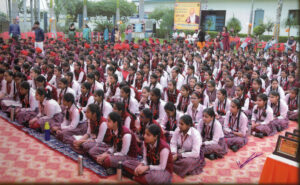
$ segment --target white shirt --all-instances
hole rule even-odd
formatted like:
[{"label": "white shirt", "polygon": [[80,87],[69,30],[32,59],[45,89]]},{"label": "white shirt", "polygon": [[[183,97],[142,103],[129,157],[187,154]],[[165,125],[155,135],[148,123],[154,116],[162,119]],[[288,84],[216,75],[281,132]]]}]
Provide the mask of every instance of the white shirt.
[{"label": "white shirt", "polygon": [[[131,96],[129,100],[129,106],[128,104],[129,108],[128,106],[129,111],[133,114],[137,114],[139,111],[138,107],[137,104],[138,106],[138,101],[133,97]],[[121,98],[121,101],[123,101],[123,98]],[[128,99],[126,102],[127,104]]]},{"label": "white shirt", "polygon": [[264,108],[262,109],[258,109],[257,115],[255,112],[256,108],[257,110],[257,105],[255,105],[252,112],[252,116],[251,121],[253,121],[257,123],[264,124],[269,124],[269,122],[273,120],[273,111],[271,107],[269,106],[267,106],[266,113],[267,114],[266,117],[261,116],[261,120],[259,120],[259,115],[263,113]]},{"label": "white shirt", "polygon": [[[202,142],[206,145],[218,144],[219,140],[219,139],[224,138],[224,134],[223,131],[222,126],[219,121],[215,119],[212,134],[213,135],[212,140],[208,141],[206,141]],[[202,119],[199,125],[198,123],[197,131],[198,130],[200,134],[201,134],[204,127],[204,123]],[[209,124],[210,128],[210,131],[208,132],[211,132],[212,120]],[[203,141],[206,138],[202,138]]]},{"label": "white shirt", "polygon": [[184,138],[183,133],[181,133],[179,128],[176,129],[170,142],[170,146],[172,154],[173,153],[177,153],[178,151],[178,149],[183,149],[183,153],[181,153],[182,157],[187,158],[185,157],[190,157],[195,158],[199,157],[200,152],[200,148],[202,144],[202,138],[200,135],[199,131],[193,127],[190,127],[190,128],[187,133],[187,136],[185,140],[183,140]]},{"label": "white shirt", "polygon": [[193,105],[191,102],[187,109],[187,114],[191,116],[193,121],[194,124],[195,122],[196,126],[200,121],[201,119],[202,121],[203,105],[199,103],[197,108],[196,111],[193,111]]},{"label": "white shirt", "polygon": [[225,113],[225,115],[221,117],[225,117],[226,113],[226,112],[230,111],[230,106],[231,102],[230,99],[227,98],[226,101],[225,109],[224,106],[225,101],[224,99],[222,103],[219,103],[219,99],[217,97],[216,100],[214,104],[214,110],[216,114],[218,114],[217,111],[218,110],[220,111],[224,109]]},{"label": "white shirt", "polygon": [[104,101],[100,104],[96,103],[98,102],[93,102],[99,106],[100,110],[102,109],[102,105],[103,107],[102,113],[104,118],[107,118],[109,113],[113,111],[113,109],[110,103],[109,104],[106,100],[102,100]]},{"label": "white shirt", "polygon": [[44,107],[43,111],[42,108],[39,103],[39,115],[38,113],[37,117],[40,118],[46,119],[51,118],[56,114],[61,113],[61,111],[62,111],[60,106],[56,101],[52,99],[48,100],[44,99],[43,103],[42,103]]},{"label": "white shirt", "polygon": [[[98,135],[96,139],[94,140],[98,143],[102,143],[106,133],[107,129],[107,124],[106,122],[102,122],[99,128]],[[88,121],[88,125],[87,134],[91,134],[90,121],[89,119]]]},{"label": "white shirt", "polygon": [[[149,168],[151,170],[165,170],[167,164],[168,158],[170,152],[168,148],[163,148],[165,149],[162,149],[159,155],[160,155],[159,160],[160,161],[159,165],[150,165]],[[147,154],[146,147],[144,144],[143,151],[143,162],[146,166],[147,164]],[[157,146],[157,141],[152,147],[152,148]]]},{"label": "white shirt", "polygon": [[[166,127],[168,121],[168,117],[166,113],[165,115],[161,123],[160,124],[161,126],[165,131]],[[178,111],[176,111],[176,122],[177,124],[176,125],[178,129],[180,118],[183,114],[182,112]],[[169,134],[172,135],[173,135],[174,131],[169,131]]]},{"label": "white shirt", "polygon": [[[77,128],[77,127],[79,123],[84,121],[84,117],[80,122],[80,113],[77,107],[73,104],[70,108],[69,113],[69,120],[66,119],[66,114],[68,110],[66,108],[65,113],[64,119],[61,125],[61,129],[64,130],[72,130],[76,128]],[[84,115],[83,112],[82,114]]]},{"label": "white shirt", "polygon": [[[276,115],[274,115],[275,120],[276,118],[279,119],[283,119],[287,118],[288,106],[284,99],[280,99],[280,106],[279,108],[280,114],[277,118]],[[276,108],[277,110],[278,105],[273,106],[273,107],[271,106],[271,102],[269,101],[268,100],[268,104],[272,109],[273,110],[273,114],[275,114],[275,112]]]},{"label": "white shirt", "polygon": [[[241,111],[239,120],[237,120],[238,116],[238,112],[235,118],[230,111],[226,113],[226,115],[224,123],[224,131],[228,132],[229,133],[233,131],[237,131],[238,129],[238,132],[242,133],[245,138],[246,134],[246,133],[248,129],[248,119],[244,112],[242,112]],[[231,126],[233,128],[230,128],[230,125],[229,121],[230,121],[232,125],[233,122],[233,126]],[[239,126],[237,129],[238,124],[237,124],[239,121]]]},{"label": "white shirt", "polygon": [[21,108],[21,111],[35,111],[36,109],[37,107],[38,109],[38,102],[35,97],[35,90],[32,88],[31,87],[29,93],[30,94],[25,97],[26,98],[28,98],[29,95],[29,101],[29,103],[30,107],[28,108]]},{"label": "white shirt", "polygon": [[282,87],[278,86],[278,88],[273,90],[271,90],[272,86],[270,84],[269,86],[266,90],[266,94],[269,95],[271,91],[275,91],[279,93],[280,97],[280,99],[284,99],[285,97],[285,93]]},{"label": "white shirt", "polygon": [[[110,151],[108,152],[115,154],[113,155],[122,156],[126,156],[129,151],[132,137],[131,134],[127,133],[126,135],[125,133],[122,139],[122,148],[120,152],[116,152],[117,149],[113,146],[107,150]],[[116,136],[118,133],[118,131],[113,131],[115,134]]]},{"label": "white shirt", "polygon": [[10,91],[8,95],[7,88],[7,82],[8,81],[4,80],[2,82],[2,87],[0,93],[2,95],[8,98],[13,98],[14,96],[17,92],[16,84],[15,84],[14,80],[12,80],[9,86],[10,86]]}]

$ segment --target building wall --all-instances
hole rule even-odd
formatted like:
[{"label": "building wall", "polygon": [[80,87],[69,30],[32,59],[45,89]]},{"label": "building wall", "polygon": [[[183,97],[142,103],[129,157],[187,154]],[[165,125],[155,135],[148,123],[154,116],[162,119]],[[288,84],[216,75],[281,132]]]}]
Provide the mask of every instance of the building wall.
[{"label": "building wall", "polygon": [[[241,33],[247,33],[251,8],[251,0],[202,0],[204,10],[226,10],[226,16],[225,23],[234,16],[240,20],[242,27]],[[253,20],[252,25],[254,22],[254,15],[256,9],[260,9],[264,10],[264,24],[269,20],[276,22],[277,0],[254,0],[253,16]],[[298,0],[283,0],[283,5],[281,15],[281,23],[280,36],[287,36],[289,33],[285,32],[286,28],[284,26],[284,22],[288,15],[289,10],[294,10],[299,9],[299,4]],[[175,1],[165,0],[158,1],[154,1],[148,0],[150,1],[145,1],[145,13],[149,13],[153,11],[157,8],[173,8]],[[299,36],[298,28],[292,28],[290,34],[295,36]],[[268,34],[266,31],[264,34]],[[268,33],[271,35],[272,33]]]}]

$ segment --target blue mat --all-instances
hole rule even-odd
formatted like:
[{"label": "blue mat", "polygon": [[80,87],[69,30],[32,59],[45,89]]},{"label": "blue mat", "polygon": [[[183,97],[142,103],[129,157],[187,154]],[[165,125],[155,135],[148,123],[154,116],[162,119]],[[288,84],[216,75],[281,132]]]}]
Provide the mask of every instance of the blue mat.
[{"label": "blue mat", "polygon": [[[44,137],[44,133],[41,133],[29,128],[25,127],[22,125],[17,123],[10,120],[5,113],[1,112],[0,113],[0,117],[1,117],[12,124],[21,128],[21,130],[25,132],[39,140],[41,142],[47,145],[51,148],[58,151],[64,155],[65,155],[71,158],[76,161],[77,161],[78,157],[79,154],[73,151],[70,145],[62,143],[62,142],[58,140],[53,136],[51,134],[51,138],[49,141],[45,141]],[[83,165],[84,167],[89,169],[99,175],[103,177],[108,176],[105,169],[90,158],[84,156],[83,159]]]}]

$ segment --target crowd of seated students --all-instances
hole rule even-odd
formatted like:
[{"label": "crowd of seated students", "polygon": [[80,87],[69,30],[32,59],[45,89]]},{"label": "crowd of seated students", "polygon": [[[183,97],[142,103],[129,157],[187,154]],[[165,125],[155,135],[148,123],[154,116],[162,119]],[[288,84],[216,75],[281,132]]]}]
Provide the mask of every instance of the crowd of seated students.
[{"label": "crowd of seated students", "polygon": [[240,49],[236,52],[229,48],[225,50],[204,47],[200,50],[195,44],[173,41],[160,44],[149,44],[142,39],[135,43],[128,43],[129,48],[115,48],[113,43],[104,44],[100,43],[87,44],[80,40],[71,41],[50,39],[44,42],[44,52],[34,48],[34,43],[28,40],[12,41],[0,43],[0,95],[1,111],[9,114],[11,109],[6,100],[18,101],[21,106],[15,108],[16,122],[43,133],[45,122],[49,122],[52,134],[58,139],[70,145],[74,151],[89,156],[110,173],[117,167],[119,160],[123,162],[123,173],[141,183],[154,184],[171,183],[173,172],[181,176],[200,174],[205,166],[205,157],[211,160],[224,157],[230,149],[235,152],[247,144],[248,137],[267,137],[288,128],[290,120],[298,120],[298,94],[299,80],[296,75],[298,71],[298,54],[290,49],[286,52],[244,50]]}]

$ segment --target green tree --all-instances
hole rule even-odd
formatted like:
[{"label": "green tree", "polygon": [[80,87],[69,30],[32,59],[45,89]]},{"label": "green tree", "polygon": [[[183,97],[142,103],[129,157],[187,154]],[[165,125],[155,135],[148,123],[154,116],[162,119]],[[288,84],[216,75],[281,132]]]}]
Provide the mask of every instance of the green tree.
[{"label": "green tree", "polygon": [[261,25],[256,26],[253,30],[254,35],[256,36],[260,36],[265,32],[265,28],[263,24],[259,24]]},{"label": "green tree", "polygon": [[213,24],[213,22],[211,18],[207,19],[205,23],[207,30],[208,31],[210,31],[210,29]]},{"label": "green tree", "polygon": [[238,34],[241,30],[241,23],[237,18],[233,17],[227,22],[227,27],[229,30],[233,30],[234,35]]},{"label": "green tree", "polygon": [[149,18],[153,19],[157,20],[156,21],[159,25],[161,31],[165,33],[165,37],[169,38],[169,35],[173,29],[174,25],[174,9],[159,9],[149,14]]},{"label": "green tree", "polygon": [[265,29],[268,33],[269,36],[269,32],[272,32],[274,26],[274,22],[270,20],[268,20],[268,22],[264,24]]}]

